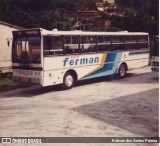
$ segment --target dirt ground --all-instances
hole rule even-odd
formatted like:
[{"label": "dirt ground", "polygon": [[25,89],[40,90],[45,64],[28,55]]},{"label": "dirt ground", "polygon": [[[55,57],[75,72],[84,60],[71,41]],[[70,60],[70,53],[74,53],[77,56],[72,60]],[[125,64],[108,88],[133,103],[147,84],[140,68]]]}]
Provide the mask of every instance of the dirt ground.
[{"label": "dirt ground", "polygon": [[[126,78],[122,79],[115,79],[112,77],[106,77],[78,82],[76,86],[73,89],[64,91],[57,86],[43,88],[38,86],[24,89],[19,89],[12,91],[5,92],[0,94],[0,137],[23,137],[64,137],[68,136],[75,137],[137,137],[141,136],[150,137],[159,136],[159,98],[158,94],[159,92],[158,73],[151,72],[150,67],[147,67],[135,70],[128,73]],[[81,146],[146,146],[158,145],[156,144],[113,144],[49,144],[56,146],[72,146],[76,145]],[[40,144],[45,146],[46,144]]]}]

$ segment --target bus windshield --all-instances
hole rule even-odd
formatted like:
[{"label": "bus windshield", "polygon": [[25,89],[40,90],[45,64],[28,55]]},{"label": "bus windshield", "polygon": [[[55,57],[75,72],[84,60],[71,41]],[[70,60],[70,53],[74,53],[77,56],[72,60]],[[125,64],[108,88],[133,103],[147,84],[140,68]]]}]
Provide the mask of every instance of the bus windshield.
[{"label": "bus windshield", "polygon": [[159,56],[159,37],[155,37],[153,47],[152,56]]},{"label": "bus windshield", "polygon": [[39,63],[37,64],[41,63],[41,44],[40,37],[26,37],[22,38],[18,38],[17,40],[15,40],[13,51],[13,61],[19,63]]}]

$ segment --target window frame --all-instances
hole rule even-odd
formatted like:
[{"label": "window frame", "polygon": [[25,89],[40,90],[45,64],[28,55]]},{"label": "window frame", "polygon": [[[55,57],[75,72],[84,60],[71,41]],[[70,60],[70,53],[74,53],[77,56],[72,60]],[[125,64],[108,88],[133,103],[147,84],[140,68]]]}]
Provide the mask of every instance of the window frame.
[{"label": "window frame", "polygon": [[[137,50],[142,49],[144,48],[139,45],[141,43],[146,43],[146,47],[143,47],[146,48],[147,48],[148,44],[148,35],[129,35],[126,34],[122,35],[66,35],[48,36],[50,37],[60,37],[62,42],[62,49],[60,50],[61,52],[60,54],[56,54],[54,53],[53,55],[68,55],[85,54],[94,53],[109,52],[124,51],[133,50]],[[76,51],[74,52],[67,53],[67,46],[76,46],[75,49],[71,49],[74,50]],[[68,37],[72,40],[70,40],[68,45],[64,43],[66,43],[65,38],[66,38]],[[139,41],[139,37],[144,37],[145,39],[141,41]],[[100,50],[100,47],[98,47],[102,45],[103,46],[104,44],[104,49]],[[43,53],[45,49],[44,45],[46,44],[43,44]],[[76,41],[74,42],[73,43],[73,38],[76,38]],[[115,46],[117,45],[117,49],[114,49],[114,44]],[[102,37],[104,39],[102,40],[97,40]],[[91,39],[89,38],[93,38],[93,42],[89,40]],[[110,49],[107,49],[107,47],[110,47]],[[46,37],[48,37],[47,36],[43,36]],[[118,49],[119,46],[120,49]],[[51,50],[52,49],[48,50],[51,51]],[[116,39],[117,36],[117,41]],[[43,41],[44,42],[45,38]],[[87,48],[82,48],[85,47]],[[115,41],[114,39],[115,37]],[[90,51],[89,49],[90,47]]]}]

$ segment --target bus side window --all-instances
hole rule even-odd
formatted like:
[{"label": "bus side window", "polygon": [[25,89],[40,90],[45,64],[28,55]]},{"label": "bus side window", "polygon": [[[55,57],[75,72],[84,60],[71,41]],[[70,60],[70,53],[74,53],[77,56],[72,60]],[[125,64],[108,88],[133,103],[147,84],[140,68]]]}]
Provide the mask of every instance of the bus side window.
[{"label": "bus side window", "polygon": [[119,51],[125,50],[124,45],[124,36],[112,36],[112,46],[113,50],[121,50]]},{"label": "bus side window", "polygon": [[144,49],[148,48],[148,35],[141,35],[139,36],[138,37],[138,45],[139,49]]},{"label": "bus side window", "polygon": [[50,54],[51,46],[51,37],[49,36],[44,36],[44,44],[43,42],[44,53],[45,55]]},{"label": "bus side window", "polygon": [[97,47],[96,44],[96,36],[81,36],[80,41],[80,48],[82,53],[89,53],[96,52]]},{"label": "bus side window", "polygon": [[63,47],[62,37],[61,36],[58,36],[54,37],[54,38],[52,42],[53,49],[56,49],[54,50],[58,49],[62,49]]},{"label": "bus side window", "polygon": [[130,36],[125,36],[125,49],[128,50],[133,50],[138,49],[138,43],[137,41],[138,37],[137,39],[138,36],[133,35],[135,36],[128,35]]},{"label": "bus side window", "polygon": [[71,54],[78,53],[78,36],[65,36],[64,39],[64,45],[65,53],[67,54]]},{"label": "bus side window", "polygon": [[44,55],[62,55],[63,53],[63,45],[62,36],[44,36]]},{"label": "bus side window", "polygon": [[103,52],[104,51],[111,51],[111,45],[110,36],[98,36],[97,39],[97,43],[98,51],[102,52],[101,51]]},{"label": "bus side window", "polygon": [[105,43],[104,36],[98,36],[97,39],[97,43],[98,51],[102,52],[100,51],[106,51],[106,47]]}]

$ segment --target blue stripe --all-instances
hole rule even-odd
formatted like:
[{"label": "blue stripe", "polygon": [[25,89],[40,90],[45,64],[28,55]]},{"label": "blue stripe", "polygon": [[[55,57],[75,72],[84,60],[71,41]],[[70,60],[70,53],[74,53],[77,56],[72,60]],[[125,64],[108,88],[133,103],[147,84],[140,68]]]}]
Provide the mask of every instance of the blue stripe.
[{"label": "blue stripe", "polygon": [[[107,53],[107,57],[105,61],[105,63],[108,63],[108,64],[104,64],[103,68],[101,68],[101,69],[94,72],[95,73],[90,73],[92,74],[85,76],[87,77],[82,78],[82,80],[85,79],[97,77],[102,76],[114,74],[116,72],[115,67],[113,71],[113,68],[115,60],[118,61],[119,61],[122,55],[122,53]],[[107,62],[112,62],[113,63],[109,63]],[[116,65],[117,67],[117,64]]]},{"label": "blue stripe", "polygon": [[149,54],[149,52],[134,52],[132,53],[132,52],[128,54],[130,55],[140,55],[145,54]]}]

